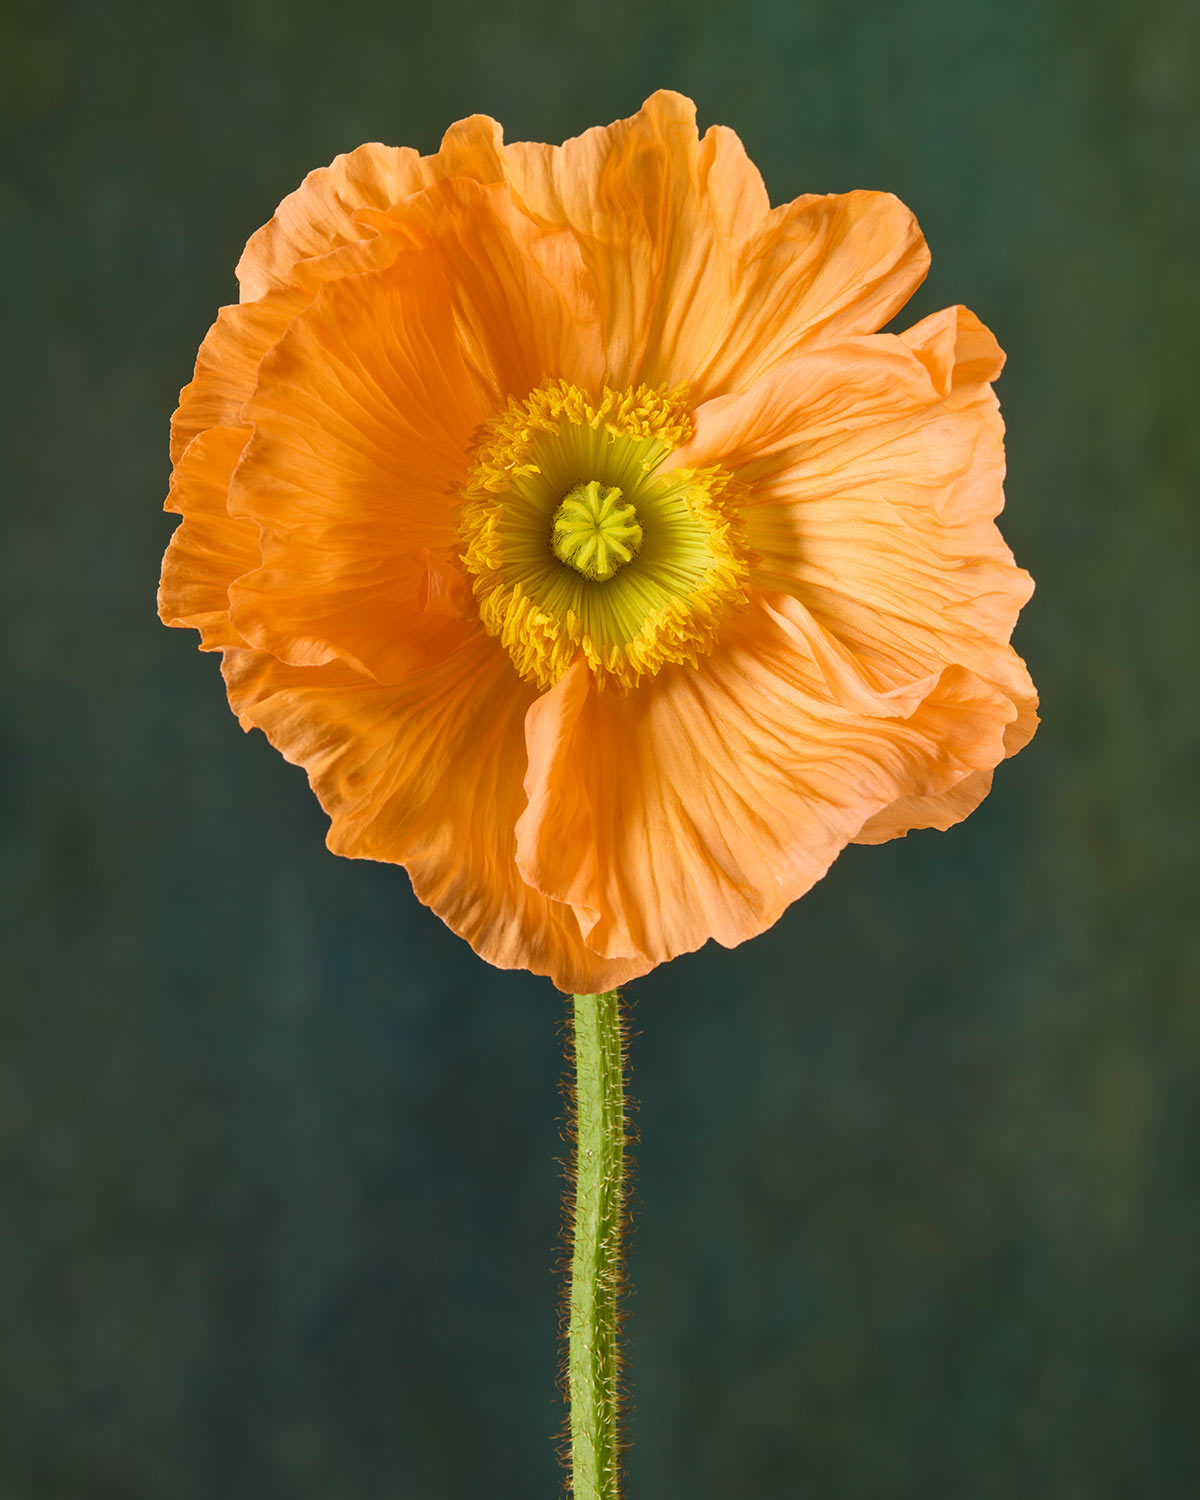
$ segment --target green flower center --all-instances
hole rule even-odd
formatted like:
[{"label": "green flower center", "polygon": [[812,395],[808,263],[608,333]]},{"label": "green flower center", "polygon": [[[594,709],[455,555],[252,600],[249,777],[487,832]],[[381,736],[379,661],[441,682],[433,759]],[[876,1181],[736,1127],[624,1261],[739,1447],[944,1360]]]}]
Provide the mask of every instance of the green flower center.
[{"label": "green flower center", "polygon": [[634,506],[626,501],[620,488],[594,480],[575,484],[553,513],[551,543],[554,556],[589,580],[602,582],[610,579],[637,555],[643,539],[643,532]]}]

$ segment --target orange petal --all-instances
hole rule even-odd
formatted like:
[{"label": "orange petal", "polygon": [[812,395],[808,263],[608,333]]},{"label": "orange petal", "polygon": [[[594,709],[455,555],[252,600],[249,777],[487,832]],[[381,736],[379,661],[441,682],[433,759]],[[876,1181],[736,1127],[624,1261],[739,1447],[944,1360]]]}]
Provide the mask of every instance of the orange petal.
[{"label": "orange petal", "polygon": [[668,457],[662,469],[695,467],[715,462],[757,478],[783,468],[792,458],[808,457],[861,431],[866,443],[882,423],[907,418],[936,404],[941,398],[928,369],[899,337],[873,334],[802,351],[743,390],[702,403],[695,412],[692,438]]},{"label": "orange petal", "polygon": [[604,372],[603,332],[595,293],[575,236],[563,227],[547,224],[523,210],[506,184],[487,185],[456,177],[411,196],[386,213],[363,210],[361,220],[430,253],[447,285],[459,348],[492,408],[512,397],[523,397],[548,378],[564,377],[592,392],[599,388]]},{"label": "orange petal", "polygon": [[231,476],[248,438],[247,431],[218,426],[194,440],[174,470],[165,509],[183,514],[183,523],[174,531],[164,557],[158,599],[159,614],[165,624],[199,629],[202,651],[245,645],[229,619],[229,589],[234,580],[261,563],[258,527],[251,522],[230,517],[225,507]]},{"label": "orange petal", "polygon": [[[833,700],[870,714],[868,700],[878,692],[876,677],[793,597],[785,595],[762,599],[764,607],[812,660]],[[986,797],[994,780],[992,767],[974,771],[945,790],[931,794],[902,796],[867,820],[851,841],[862,844],[882,843],[916,829],[934,828],[944,831],[964,820]],[[1014,747],[1027,741],[1022,720],[1029,707],[1022,702],[1014,707],[1015,716],[1006,724],[1001,748],[1005,756],[1014,753]],[[891,689],[882,699],[896,705],[921,694],[929,679]]]},{"label": "orange petal", "polygon": [[427,184],[420,157],[415,150],[369,143],[336,158],[330,166],[311,171],[297,189],[283,199],[271,220],[249,239],[236,269],[243,304],[266,296],[270,291],[292,286],[297,262],[320,256],[363,238],[363,230],[353,216],[362,207],[386,208]]},{"label": "orange petal", "polygon": [[630,695],[594,691],[584,668],[577,666],[530,709],[527,724],[529,806],[517,825],[518,864],[527,881],[551,898],[574,906],[590,947],[607,955],[641,955],[654,964],[699,946],[710,936],[730,947],[765,929],[819,878],[868,818],[905,796],[936,795],[1001,759],[1004,727],[1016,712],[1007,697],[958,666],[892,692],[873,691],[865,675],[843,662],[853,681],[850,706],[835,700],[828,672],[798,636],[762,610],[751,609],[730,623],[716,652],[694,669],[670,666]]},{"label": "orange petal", "polygon": [[196,435],[211,426],[242,424],[242,407],[253,391],[261,359],[282,335],[293,317],[310,305],[319,288],[330,281],[386,265],[394,258],[398,247],[372,225],[360,225],[358,239],[323,256],[304,261],[295,268],[295,279],[289,285],[269,291],[262,300],[223,307],[199,348],[192,382],[183,388],[171,426],[171,458],[176,462]]},{"label": "orange petal", "polygon": [[720,126],[698,135],[694,104],[682,95],[660,90],[634,115],[555,146],[530,141],[504,145],[500,125],[483,115],[456,122],[432,157],[371,143],[310,174],[249,243],[238,267],[243,303],[283,293],[290,299],[313,265],[363,239],[371,211],[386,211],[433,184],[454,176],[484,184],[507,181],[530,212],[545,222],[572,230],[598,299],[606,335],[607,377],[615,385],[690,383],[696,402],[745,385],[809,342],[876,330],[906,302],[926,274],[929,255],[912,214],[890,194],[809,195],[771,211],[762,179],[735,132]]},{"label": "orange petal", "polygon": [[807,195],[776,209],[744,254],[737,289],[737,321],[701,384],[716,391],[744,387],[807,345],[876,332],[902,308],[924,280],[930,263],[929,251],[912,212],[892,194],[874,191],[856,191],[839,195]]},{"label": "orange petal", "polygon": [[932,314],[900,335],[900,339],[923,363],[940,395],[948,396],[954,387],[967,387],[989,384],[999,378],[1005,363],[1005,356],[994,336],[968,308],[955,306]]},{"label": "orange petal", "polygon": [[946,792],[934,796],[901,798],[868,820],[851,841],[857,844],[880,844],[918,829],[946,830],[962,821],[973,812],[990,792],[994,773],[989,769],[972,773]]},{"label": "orange petal", "polygon": [[192,438],[208,426],[238,423],[242,405],[251,394],[260,360],[326,282],[390,264],[396,248],[368,213],[388,209],[409,196],[450,175],[468,175],[480,181],[502,181],[496,151],[500,133],[497,123],[478,115],[451,127],[437,156],[421,158],[411,149],[367,144],[308,175],[300,188],[284,199],[272,220],[252,236],[237,267],[242,302],[222,309],[200,348],[193,380],[183,391],[172,424],[172,458],[178,457]]},{"label": "orange petal", "polygon": [[524,716],[535,694],[516,676],[505,652],[479,632],[461,650],[397,686],[384,687],[338,663],[316,668],[288,667],[262,652],[229,650],[223,664],[231,703],[245,728],[258,727],[288,760],[303,767],[331,822],[327,844],[337,854],[406,865],[417,896],[490,962],[502,968],[521,968],[550,977],[563,991],[589,992],[611,988],[646,970],[647,964],[607,962],[585,948],[574,912],[527,887],[516,869],[514,826],[524,803]]},{"label": "orange petal", "polygon": [[634,117],[588,131],[560,147],[522,142],[504,148],[504,165],[515,192],[535,215],[575,230],[597,292],[607,337],[608,379],[613,385],[672,384],[691,377],[727,333],[729,292],[736,273],[738,250],[769,210],[761,178],[734,132],[717,126],[699,140],[692,101],[664,90],[652,96]]},{"label": "orange petal", "polygon": [[404,198],[448,177],[459,176],[486,183],[503,181],[504,173],[500,151],[502,128],[488,116],[476,115],[455,123],[448,130],[437,154],[423,157],[413,150],[369,143],[338,157],[327,167],[309,172],[300,187],[283,199],[271,220],[251,237],[236,268],[243,303],[293,285],[300,262],[316,258],[363,238],[363,225],[356,216],[361,209],[385,210],[401,202]]},{"label": "orange petal", "polygon": [[[600,372],[599,336],[572,241],[561,231],[545,230],[515,208],[508,190],[452,181],[410,198],[384,227],[410,244],[387,269],[331,282],[296,320],[261,365],[258,387],[244,412],[256,428],[235,482],[229,506],[262,527],[262,567],[237,582],[232,614],[245,641],[294,665],[317,665],[337,659],[388,683],[458,645],[475,626],[466,589],[444,586],[457,567],[456,494],[465,478],[474,431],[512,389],[522,391],[564,360]],[[439,584],[430,590],[430,558]]]},{"label": "orange petal", "polygon": [[[954,386],[978,385],[997,379],[1006,359],[993,335],[967,308],[955,307],[933,314],[900,336],[926,366],[941,395],[949,395]],[[862,844],[879,844],[917,829],[934,828],[944,831],[962,821],[976,809],[992,789],[993,771],[978,771],[938,797],[904,798],[867,821],[853,841]],[[1018,716],[1007,729],[1005,739],[1006,755],[1011,755],[1028,743],[1037,725],[1036,696],[1022,662],[1015,682]]]},{"label": "orange petal", "polygon": [[963,308],[929,317],[900,339],[883,336],[855,339],[797,356],[743,394],[710,403],[697,412],[695,439],[671,457],[674,464],[723,462],[752,487],[742,518],[759,562],[754,581],[763,589],[790,592],[883,680],[900,684],[955,662],[1005,690],[1020,710],[1007,739],[1010,754],[1027,741],[1036,725],[1036,697],[1024,665],[1008,643],[1019,611],[1032,593],[1032,581],[1015,563],[992,519],[1003,508],[1003,429],[995,399],[983,376],[996,374],[1002,357],[990,334]]},{"label": "orange petal", "polygon": [[692,101],[666,90],[652,96],[635,116],[586,133],[560,147],[522,142],[503,148],[503,165],[518,196],[539,216],[575,228],[597,289],[608,335],[609,379],[614,384],[689,382],[696,402],[745,384],[793,353],[802,341],[877,330],[908,300],[927,272],[929,255],[912,214],[890,194],[867,192],[805,197],[771,212],[762,180],[734,131],[715,126],[699,138]]}]

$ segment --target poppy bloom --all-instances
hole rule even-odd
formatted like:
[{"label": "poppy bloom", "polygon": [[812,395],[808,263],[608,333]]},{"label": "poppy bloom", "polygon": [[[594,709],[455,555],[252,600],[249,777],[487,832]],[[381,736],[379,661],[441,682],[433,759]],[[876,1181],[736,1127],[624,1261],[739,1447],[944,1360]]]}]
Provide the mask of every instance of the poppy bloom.
[{"label": "poppy bloom", "polygon": [[1004,358],[990,331],[961,306],[932,315],[900,335],[878,333],[924,279],[929,254],[911,213],[885,192],[807,195],[774,210],[735,133],[715,126],[701,140],[687,99],[660,92],[633,117],[556,146],[504,143],[499,125],[479,115],[452,126],[435,156],[368,144],[310,175],[248,243],[238,268],[242,301],[220,311],[173,420],[170,508],[184,516],[165,557],[159,607],[166,623],[199,628],[202,649],[220,651],[232,709],[306,772],[329,818],[332,851],[405,865],[417,895],[492,963],[548,975],[563,991],[605,992],[712,938],[730,947],[763,930],[820,878],[843,846],[958,823],[987,795],[994,766],[1028,741],[1036,724],[1034,688],[1008,637],[1032,586],[993,524],[1003,502],[1002,422],[991,387]]}]

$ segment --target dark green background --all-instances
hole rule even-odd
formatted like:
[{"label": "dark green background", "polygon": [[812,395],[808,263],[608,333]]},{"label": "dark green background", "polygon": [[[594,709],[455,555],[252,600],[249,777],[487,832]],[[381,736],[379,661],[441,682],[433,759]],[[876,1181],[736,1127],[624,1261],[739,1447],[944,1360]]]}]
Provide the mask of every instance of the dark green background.
[{"label": "dark green background", "polygon": [[803,191],[888,187],[916,209],[935,256],[912,316],[961,300],[994,327],[1011,356],[1000,390],[1011,431],[1007,538],[1040,585],[1016,637],[1044,694],[1044,727],[966,826],[846,854],[819,887],[754,944],[683,958],[633,987],[642,1136],[631,1350],[637,1397],[629,1469],[633,1500],[1179,1499],[1200,1492],[1197,924],[1192,856],[1196,826],[1198,50],[1191,5],[955,0],[857,4],[634,0],[413,8],[393,3],[7,4],[2,23],[3,527],[6,985],[0,1041],[0,1497],[4,1500],[470,1500],[555,1494],[555,1291],[561,1000],[546,981],[491,971],[414,900],[401,870],[334,859],[305,779],[228,714],[215,661],[154,619],[169,416],[246,237],[310,168],[368,138],[432,149],[455,117],[488,110],[517,138],[555,139],[632,111],[655,86],[674,85],[740,133],[778,202]]}]

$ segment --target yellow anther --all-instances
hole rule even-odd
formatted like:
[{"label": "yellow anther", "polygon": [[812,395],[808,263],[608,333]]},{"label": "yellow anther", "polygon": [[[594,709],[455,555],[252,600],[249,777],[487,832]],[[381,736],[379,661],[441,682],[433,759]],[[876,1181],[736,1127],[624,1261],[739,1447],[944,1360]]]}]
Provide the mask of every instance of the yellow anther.
[{"label": "yellow anther", "polygon": [[662,470],[663,460],[692,434],[686,389],[604,389],[599,400],[564,381],[555,381],[510,404],[481,428],[463,495],[459,531],[462,564],[470,576],[482,626],[508,651],[518,674],[544,692],[582,656],[599,690],[609,685],[626,692],[668,664],[693,664],[712,647],[728,613],[744,605],[752,558],[738,518],[745,487],[722,467]]},{"label": "yellow anther", "polygon": [[577,484],[569,491],[555,511],[552,520],[551,544],[555,557],[593,582],[607,581],[636,556],[644,537],[634,506],[626,501],[620,488],[593,480]]}]

